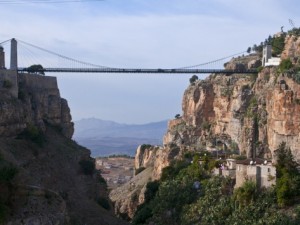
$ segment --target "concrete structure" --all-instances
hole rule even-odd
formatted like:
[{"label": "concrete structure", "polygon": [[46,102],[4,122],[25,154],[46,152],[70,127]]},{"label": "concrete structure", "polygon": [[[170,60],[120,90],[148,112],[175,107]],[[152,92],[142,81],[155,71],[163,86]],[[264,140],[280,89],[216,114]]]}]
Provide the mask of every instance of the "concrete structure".
[{"label": "concrete structure", "polygon": [[5,67],[5,55],[4,50],[2,46],[0,46],[0,69],[4,69]]},{"label": "concrete structure", "polygon": [[251,180],[255,182],[259,188],[264,187],[269,187],[276,184],[276,169],[270,162],[259,159],[253,160],[249,159],[242,161],[237,161],[233,159],[227,159],[225,163],[222,164],[220,168],[216,168],[213,172],[214,174],[226,177],[229,177],[236,180],[235,188],[241,187],[246,180]]},{"label": "concrete structure", "polygon": [[234,159],[226,159],[226,167],[230,170],[235,170],[236,168],[236,160]]},{"label": "concrete structure", "polygon": [[[256,164],[255,161],[252,161],[252,163],[247,163],[243,162],[241,163],[237,163],[236,176],[236,183],[235,188],[241,187],[244,183],[246,180],[250,180],[254,181],[257,185],[259,187],[270,187],[276,183],[276,168],[271,163],[266,161],[263,163]],[[249,159],[248,161],[245,162],[249,162]]]},{"label": "concrete structure", "polygon": [[18,66],[18,62],[17,47],[17,41],[13,38],[11,41],[11,54],[10,69],[13,70],[17,70]]},{"label": "concrete structure", "polygon": [[221,167],[214,170],[214,174],[216,175],[220,175],[226,177],[232,177],[230,178],[235,179],[236,175],[236,160],[234,159],[226,159],[226,162],[221,165]]},{"label": "concrete structure", "polygon": [[265,66],[278,66],[280,64],[281,60],[279,57],[272,57],[272,46],[270,45],[266,45],[265,47],[264,45],[263,52],[262,65]]}]

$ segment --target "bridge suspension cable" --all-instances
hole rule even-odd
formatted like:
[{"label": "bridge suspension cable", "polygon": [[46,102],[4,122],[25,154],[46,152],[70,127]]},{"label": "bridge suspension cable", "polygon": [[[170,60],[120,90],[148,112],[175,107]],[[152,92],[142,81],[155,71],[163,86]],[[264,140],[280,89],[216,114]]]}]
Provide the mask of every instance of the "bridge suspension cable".
[{"label": "bridge suspension cable", "polygon": [[26,4],[35,3],[45,4],[62,3],[79,3],[92,2],[96,2],[105,1],[103,0],[0,0],[0,4],[8,4],[6,5],[13,4]]},{"label": "bridge suspension cable", "polygon": [[[7,45],[8,42],[14,40],[11,45],[18,42],[20,47],[19,57],[20,61],[16,59],[17,70],[20,72],[68,72],[73,73],[77,72],[84,73],[163,73],[179,74],[190,73],[222,73],[226,74],[239,73],[254,73],[258,72],[254,69],[234,70],[223,69],[223,64],[219,67],[212,64],[218,63],[229,58],[245,53],[245,51],[237,53],[208,62],[195,65],[177,68],[170,69],[166,68],[163,69],[159,68],[133,68],[111,67],[100,65],[95,64],[80,60],[69,57],[24,41],[15,39],[11,39],[1,42],[0,44]],[[43,65],[38,69],[32,70],[32,65]],[[203,67],[206,65],[211,65],[208,67]],[[17,55],[17,51],[13,54]],[[17,61],[19,61],[19,65],[17,65]],[[201,68],[195,68],[201,66]]]},{"label": "bridge suspension cable", "polygon": [[236,53],[229,56],[222,57],[222,58],[211,61],[204,63],[194,65],[188,66],[177,68],[178,69],[186,69],[199,67],[211,64],[225,60],[233,57],[239,55],[241,55],[247,52],[245,51],[241,51],[243,52]]},{"label": "bridge suspension cable", "polygon": [[13,39],[8,39],[8,40],[1,42],[0,45],[2,45],[7,43],[11,41]]},{"label": "bridge suspension cable", "polygon": [[83,64],[81,65],[89,66],[97,68],[112,68],[110,67],[105,66],[101,65],[98,65],[86,62],[79,60],[66,56],[54,52],[40,47],[29,43],[18,39],[18,43],[19,42],[28,46],[30,46],[37,49],[51,54],[67,60],[72,61],[76,63]]}]

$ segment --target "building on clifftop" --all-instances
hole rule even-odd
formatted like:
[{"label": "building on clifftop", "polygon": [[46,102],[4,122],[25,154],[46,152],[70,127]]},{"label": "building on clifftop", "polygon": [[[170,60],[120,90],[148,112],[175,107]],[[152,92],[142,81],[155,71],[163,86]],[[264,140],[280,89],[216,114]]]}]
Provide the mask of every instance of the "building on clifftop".
[{"label": "building on clifftop", "polygon": [[263,52],[262,65],[265,66],[278,66],[280,64],[281,60],[279,57],[272,57],[272,46],[270,45],[266,45],[265,47],[264,45]]}]

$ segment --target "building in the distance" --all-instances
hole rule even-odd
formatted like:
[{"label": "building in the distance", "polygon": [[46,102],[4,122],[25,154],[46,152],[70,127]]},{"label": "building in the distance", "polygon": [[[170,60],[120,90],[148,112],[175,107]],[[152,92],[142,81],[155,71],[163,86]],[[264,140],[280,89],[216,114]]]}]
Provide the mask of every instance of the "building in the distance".
[{"label": "building in the distance", "polygon": [[226,162],[222,164],[220,168],[214,170],[214,175],[220,175],[226,177],[230,177],[236,181],[235,188],[241,187],[245,181],[250,180],[255,182],[258,187],[270,187],[276,183],[276,169],[271,162],[263,159],[255,158],[257,159],[249,159],[238,161],[231,159],[226,159]]},{"label": "building in the distance", "polygon": [[272,57],[272,47],[271,45],[268,45],[264,46],[263,50],[262,65],[265,66],[277,66],[279,65],[281,61],[280,57]]}]

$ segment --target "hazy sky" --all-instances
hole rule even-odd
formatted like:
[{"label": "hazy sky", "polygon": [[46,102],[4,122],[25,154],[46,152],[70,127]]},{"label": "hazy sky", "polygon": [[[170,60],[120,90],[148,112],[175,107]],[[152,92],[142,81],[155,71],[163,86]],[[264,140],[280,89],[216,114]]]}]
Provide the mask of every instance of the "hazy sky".
[{"label": "hazy sky", "polygon": [[[263,40],[270,35],[280,31],[280,27],[284,25],[284,30],[290,29],[289,19],[293,20],[296,26],[300,27],[299,0],[163,0],[107,0],[96,2],[47,4],[29,2],[24,4],[5,4],[0,0],[0,18],[1,22],[0,37],[0,42],[14,37],[77,59],[97,64],[114,67],[165,68],[176,68],[205,62],[245,50],[250,46]],[[83,118],[93,117],[127,123],[143,123],[173,118],[175,114],[181,113],[181,104],[183,92],[188,85],[190,75],[180,75],[94,74],[48,74],[57,76],[61,95],[68,100],[74,121]]]}]

